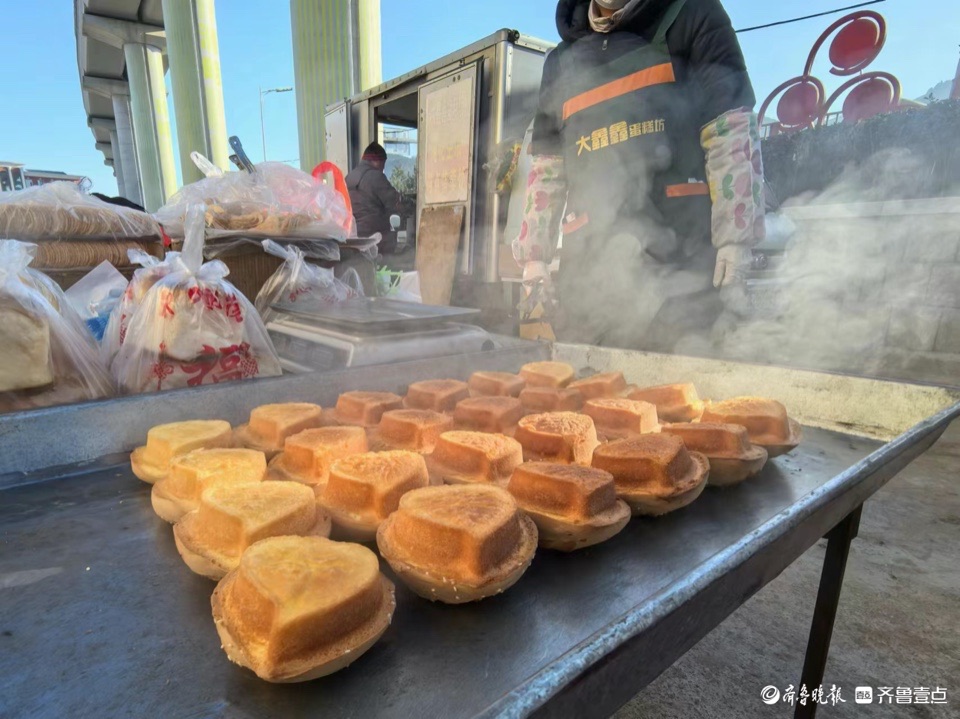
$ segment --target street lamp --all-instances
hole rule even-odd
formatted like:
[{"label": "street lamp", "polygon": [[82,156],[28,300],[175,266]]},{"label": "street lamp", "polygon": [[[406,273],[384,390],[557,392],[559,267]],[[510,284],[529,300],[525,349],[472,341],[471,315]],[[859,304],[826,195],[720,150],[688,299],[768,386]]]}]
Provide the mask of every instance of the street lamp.
[{"label": "street lamp", "polygon": [[281,93],[293,91],[294,87],[282,87],[263,90],[261,86],[259,89],[260,111],[262,145],[263,161],[266,162],[266,147],[265,138],[264,115],[264,95],[272,93]]}]

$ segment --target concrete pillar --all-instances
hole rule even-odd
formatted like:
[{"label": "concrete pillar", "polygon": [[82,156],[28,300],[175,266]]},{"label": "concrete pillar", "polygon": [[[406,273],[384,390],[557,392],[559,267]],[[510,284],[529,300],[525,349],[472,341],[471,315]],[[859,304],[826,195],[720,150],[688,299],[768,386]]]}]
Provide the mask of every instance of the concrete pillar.
[{"label": "concrete pillar", "polygon": [[229,170],[228,137],[226,127],[214,0],[163,0],[162,4],[177,130],[183,185],[202,179],[203,175],[190,158],[191,151],[200,152],[222,169]]},{"label": "concrete pillar", "polygon": [[324,114],[327,105],[356,93],[365,83],[378,84],[381,74],[379,0],[291,0],[291,11],[301,168],[308,172],[323,159],[325,139]]},{"label": "concrete pillar", "polygon": [[127,43],[123,47],[130,89],[131,114],[136,142],[144,207],[151,212],[156,211],[177,188],[175,162],[173,153],[170,121],[167,103],[162,52],[159,48],[141,43]]},{"label": "concrete pillar", "polygon": [[360,72],[359,83],[359,91],[364,91],[383,82],[382,73],[381,28],[380,0],[355,0],[357,9],[358,47]]},{"label": "concrete pillar", "polygon": [[117,132],[115,130],[110,132],[110,136],[111,154],[113,162],[114,175],[116,179],[119,196],[126,197],[124,190],[124,184],[123,165],[120,153],[120,146]]},{"label": "concrete pillar", "polygon": [[118,185],[121,196],[139,205],[143,205],[143,199],[140,181],[140,172],[134,133],[131,121],[130,100],[129,95],[113,94],[111,98],[114,112],[118,147],[114,150],[115,167],[122,167],[123,175],[122,181],[118,173]]}]

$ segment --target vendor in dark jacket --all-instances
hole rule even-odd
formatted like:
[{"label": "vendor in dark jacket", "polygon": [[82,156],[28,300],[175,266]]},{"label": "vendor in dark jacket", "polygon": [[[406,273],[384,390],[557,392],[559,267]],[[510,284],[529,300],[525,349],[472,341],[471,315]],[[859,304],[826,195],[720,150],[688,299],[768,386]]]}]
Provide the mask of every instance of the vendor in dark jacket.
[{"label": "vendor in dark jacket", "polygon": [[762,164],[752,89],[738,41],[720,0],[559,0],[556,17],[562,43],[546,57],[531,147],[533,169],[529,175],[524,223],[512,247],[528,288],[550,281],[547,267],[555,254],[557,234],[563,234],[557,292],[564,320],[558,328],[562,338],[581,342],[672,351],[686,334],[707,334],[724,307],[718,288],[736,288],[751,263],[751,247],[763,237]]},{"label": "vendor in dark jacket", "polygon": [[378,232],[383,236],[380,248],[382,252],[390,251],[395,247],[396,239],[390,225],[390,216],[398,211],[402,195],[391,185],[384,172],[387,154],[384,148],[379,143],[373,142],[365,149],[360,162],[345,178],[357,225],[358,237],[369,237]]}]

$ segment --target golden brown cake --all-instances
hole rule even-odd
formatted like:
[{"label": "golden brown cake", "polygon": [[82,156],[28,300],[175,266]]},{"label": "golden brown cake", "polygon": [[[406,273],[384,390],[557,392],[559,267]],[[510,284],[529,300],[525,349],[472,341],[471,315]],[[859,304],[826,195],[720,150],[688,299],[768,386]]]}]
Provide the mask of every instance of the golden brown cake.
[{"label": "golden brown cake", "polygon": [[575,371],[573,367],[565,363],[549,361],[526,363],[521,369],[519,374],[526,382],[527,387],[538,387],[561,388],[565,387],[573,381],[575,376]]},{"label": "golden brown cake", "polygon": [[751,442],[766,449],[770,458],[777,457],[794,449],[801,442],[802,432],[799,423],[789,417],[783,405],[779,402],[771,399],[754,397],[739,397],[723,401],[706,403],[701,419],[704,422],[738,424],[746,428]]},{"label": "golden brown cake", "polygon": [[614,477],[618,496],[626,501],[636,515],[658,516],[683,507],[695,500],[701,493],[707,482],[710,468],[707,458],[700,453],[688,451],[679,437],[661,434],[647,434],[634,438],[615,441],[598,447],[593,456],[593,466],[611,473]]},{"label": "golden brown cake", "polygon": [[330,469],[334,462],[342,458],[367,452],[369,448],[367,434],[362,427],[340,426],[309,429],[287,438],[283,452],[271,461],[268,468],[268,478],[276,480],[292,480],[311,486],[318,492],[322,490],[328,479]]},{"label": "golden brown cake", "polygon": [[384,412],[402,408],[402,398],[392,393],[384,392],[350,391],[339,396],[334,412],[334,416],[337,422],[344,425],[367,427],[372,427],[378,424]]},{"label": "golden brown cake", "polygon": [[381,526],[377,536],[378,548],[401,580],[414,592],[427,599],[455,604],[479,600],[505,591],[520,578],[532,561],[537,545],[537,528],[533,521],[520,511],[514,498],[503,489],[488,485],[428,487],[407,493],[401,500],[399,508]]},{"label": "golden brown cake", "polygon": [[247,484],[260,482],[264,477],[267,467],[265,455],[257,450],[228,448],[195,450],[172,461],[169,474],[154,484],[151,493],[151,500],[154,511],[163,519],[172,523],[179,521],[183,515],[198,508],[202,492],[214,486],[225,484]]},{"label": "golden brown cake", "polygon": [[570,384],[570,388],[578,390],[586,400],[598,398],[619,396],[628,388],[622,372],[610,372],[598,374],[575,381]]},{"label": "golden brown cake", "polygon": [[237,566],[244,551],[257,541],[274,536],[328,536],[331,529],[330,517],[319,505],[311,489],[298,483],[268,481],[252,484],[214,486],[202,493],[198,509],[186,514],[173,526],[177,549],[187,564],[195,573],[218,580]]},{"label": "golden brown cake", "polygon": [[308,429],[324,425],[323,411],[319,405],[307,403],[282,403],[263,405],[251,411],[249,423],[236,429],[236,436],[242,446],[264,452],[269,459],[281,452],[286,438]]},{"label": "golden brown cake", "polygon": [[372,551],[359,545],[331,541],[325,538],[284,536],[261,540],[245,552],[237,568],[219,582],[211,599],[213,618],[225,652],[230,660],[253,671],[264,680],[283,683],[305,681],[328,675],[347,666],[366,652],[382,635],[390,624],[395,607],[395,586],[380,573],[378,559]]},{"label": "golden brown cake", "polygon": [[152,484],[167,476],[171,462],[174,458],[196,449],[213,448],[224,448],[233,446],[234,439],[231,427],[225,420],[194,420],[155,426],[148,431],[146,445],[135,449],[131,454],[131,465],[133,473],[143,481]]},{"label": "golden brown cake", "polygon": [[333,536],[337,539],[353,541],[372,541],[381,522],[395,510],[403,493],[429,485],[428,473],[423,457],[419,454],[407,451],[389,451],[354,455],[336,461],[331,468],[329,479],[319,498],[320,503],[332,516],[334,525]]},{"label": "golden brown cake", "polygon": [[501,396],[480,396],[466,399],[457,404],[453,416],[457,428],[470,431],[497,433],[510,435],[514,433],[517,424],[524,413],[521,403],[518,398]]},{"label": "golden brown cake", "polygon": [[425,453],[432,452],[441,434],[454,428],[454,420],[450,415],[430,410],[404,409],[385,412],[378,427],[368,431],[369,446],[372,451],[399,449]]},{"label": "golden brown cake", "polygon": [[445,380],[430,380],[413,383],[408,388],[404,403],[407,408],[414,409],[431,410],[437,412],[452,412],[457,403],[469,396],[469,389],[467,383],[457,380],[447,379]]},{"label": "golden brown cake", "polygon": [[656,408],[652,403],[616,397],[589,400],[585,404],[583,413],[592,418],[596,427],[599,438],[604,441],[624,438],[661,431]]},{"label": "golden brown cake", "polygon": [[613,476],[607,472],[590,467],[542,462],[528,462],[515,469],[507,488],[521,507],[538,525],[539,547],[567,552],[603,542],[619,533],[627,525],[631,512],[627,504],[617,498]]},{"label": "golden brown cake", "polygon": [[515,468],[523,462],[523,449],[517,441],[504,435],[465,431],[452,431],[442,434],[433,452],[426,460],[433,483],[445,482],[449,484],[482,483],[505,484]]},{"label": "golden brown cake", "polygon": [[582,394],[577,389],[546,387],[532,387],[528,386],[519,394],[519,399],[523,408],[526,413],[535,413],[570,411],[576,412],[582,409],[584,402]]},{"label": "golden brown cake", "polygon": [[681,383],[642,388],[633,388],[625,395],[631,399],[648,402],[655,405],[661,421],[678,423],[687,422],[692,422],[700,418],[704,404],[699,398],[696,388],[690,383]]},{"label": "golden brown cake", "polygon": [[593,420],[585,415],[569,412],[555,412],[527,416],[520,420],[515,436],[522,446],[524,459],[528,461],[546,461],[569,464],[590,465],[592,454],[598,443],[596,430]]},{"label": "golden brown cake", "polygon": [[679,437],[684,443],[688,450],[698,452],[706,456],[710,464],[709,485],[714,486],[729,486],[759,474],[768,459],[767,451],[759,446],[752,445],[746,430],[742,425],[698,422],[696,423],[679,423],[663,425],[661,432]]},{"label": "golden brown cake", "polygon": [[470,396],[506,396],[517,397],[525,385],[525,381],[521,376],[503,372],[479,371],[472,374],[468,382]]}]

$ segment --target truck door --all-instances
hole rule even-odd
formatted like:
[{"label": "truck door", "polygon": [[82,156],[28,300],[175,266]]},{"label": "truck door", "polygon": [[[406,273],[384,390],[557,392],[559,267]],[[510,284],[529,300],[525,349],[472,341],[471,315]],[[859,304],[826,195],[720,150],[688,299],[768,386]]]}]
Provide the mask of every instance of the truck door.
[{"label": "truck door", "polygon": [[350,155],[350,114],[348,105],[346,101],[337,104],[327,111],[325,115],[325,160],[335,163],[345,175],[350,171],[352,165]]},{"label": "truck door", "polygon": [[423,84],[419,89],[418,102],[419,119],[418,134],[419,149],[418,216],[423,219],[425,210],[436,212],[448,210],[462,213],[462,230],[457,268],[461,274],[472,274],[474,264],[474,252],[472,231],[476,174],[476,163],[478,116],[478,62]]}]

